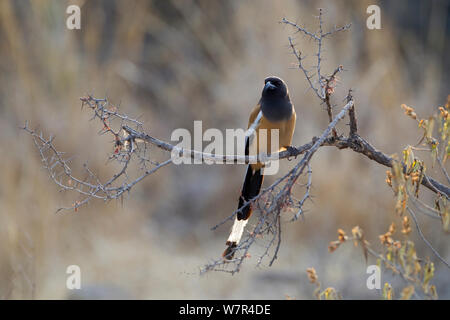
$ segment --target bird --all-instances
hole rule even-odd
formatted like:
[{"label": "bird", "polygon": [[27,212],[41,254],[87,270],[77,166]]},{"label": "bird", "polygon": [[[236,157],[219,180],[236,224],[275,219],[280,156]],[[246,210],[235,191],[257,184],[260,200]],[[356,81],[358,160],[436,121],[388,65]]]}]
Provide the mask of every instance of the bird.
[{"label": "bird", "polygon": [[[291,145],[296,123],[296,114],[294,106],[290,98],[288,88],[286,84],[281,78],[274,76],[265,78],[260,100],[251,112],[248,123],[248,128],[256,124],[255,130],[256,136],[253,140],[246,136],[245,147],[245,154],[249,156],[250,150],[256,150],[256,154],[264,153],[268,154],[292,148]],[[257,196],[260,192],[264,177],[263,172],[264,164],[260,162],[256,162],[248,165],[242,189],[238,203],[238,209],[230,235],[226,243],[227,247],[221,256],[226,260],[232,260],[236,249],[242,236],[245,226],[252,213],[252,208],[251,204],[247,202]],[[278,148],[271,145],[271,129],[279,129],[279,139]],[[260,129],[267,129],[267,139],[260,138]]]}]

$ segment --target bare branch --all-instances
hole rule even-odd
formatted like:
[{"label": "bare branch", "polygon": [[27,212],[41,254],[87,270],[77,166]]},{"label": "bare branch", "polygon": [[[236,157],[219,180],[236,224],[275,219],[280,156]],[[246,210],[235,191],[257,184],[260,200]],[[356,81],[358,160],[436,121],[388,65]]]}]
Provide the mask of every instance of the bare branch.
[{"label": "bare branch", "polygon": [[281,22],[285,24],[290,25],[297,29],[297,32],[300,32],[314,40],[319,41],[320,39],[318,36],[311,32],[300,26],[295,23],[289,21],[285,18],[283,18]]},{"label": "bare branch", "polygon": [[437,160],[440,167],[447,180],[447,184],[448,182],[450,185],[450,177],[445,167],[444,166],[440,157],[437,157]]},{"label": "bare branch", "polygon": [[306,201],[306,200],[310,198],[310,192],[312,185],[312,171],[310,167],[310,164],[308,164],[308,180],[306,185],[305,192],[301,200],[298,201],[298,209],[299,209],[292,219],[291,221],[295,221],[296,220],[302,215],[303,215],[304,211],[303,207]]},{"label": "bare branch", "polygon": [[420,227],[415,214],[414,211],[407,207],[407,210],[410,214],[415,224],[419,235],[424,242],[432,251],[439,260],[447,266],[447,268],[450,268],[450,264],[442,258],[438,251],[437,251],[425,237]]},{"label": "bare branch", "polygon": [[304,74],[310,86],[319,98],[319,99],[323,100],[324,98],[317,88],[316,88],[312,82],[312,76],[309,76],[309,74],[303,64],[303,57],[301,57],[301,52],[297,51],[291,37],[289,37],[289,42],[293,53],[297,59],[298,63],[298,67]]},{"label": "bare branch", "polygon": [[[121,128],[113,129],[110,120],[118,119],[122,125],[129,124],[133,124],[137,127],[141,127],[142,123],[125,115],[119,114],[116,109],[109,105],[106,99],[97,99],[90,97],[87,98],[82,98],[82,106],[87,105],[94,111],[92,119],[99,119],[104,126],[99,134],[111,134],[114,138],[114,151],[110,157],[110,160],[114,160],[122,166],[113,176],[104,182],[95,174],[87,164],[82,165],[87,178],[82,179],[73,174],[70,166],[72,158],[65,158],[64,153],[57,150],[55,146],[53,137],[46,139],[42,133],[38,134],[34,130],[30,129],[27,122],[23,129],[32,136],[35,144],[39,152],[41,159],[51,178],[58,187],[63,191],[73,191],[77,193],[81,196],[80,200],[76,201],[69,207],[58,208],[57,212],[64,210],[76,210],[93,199],[98,199],[106,201],[119,198],[126,192],[131,190],[131,188],[147,176],[155,172],[161,168],[171,163],[171,159],[159,163],[145,158],[146,150],[137,146],[136,140],[126,135],[120,133]],[[143,163],[143,173],[131,181],[127,172],[129,165],[134,159]],[[150,164],[151,168],[145,169]]]}]

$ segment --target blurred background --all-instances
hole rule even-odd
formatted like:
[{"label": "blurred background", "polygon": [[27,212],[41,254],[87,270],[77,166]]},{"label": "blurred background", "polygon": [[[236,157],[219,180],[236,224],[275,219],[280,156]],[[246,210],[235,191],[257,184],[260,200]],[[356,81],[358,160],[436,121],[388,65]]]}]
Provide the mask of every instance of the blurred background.
[{"label": "blurred background", "polygon": [[[292,223],[284,222],[283,241],[278,259],[273,266],[256,267],[256,258],[247,260],[241,272],[235,275],[213,272],[200,276],[199,271],[204,264],[222,253],[231,224],[212,231],[211,227],[235,211],[245,169],[244,165],[191,165],[165,167],[136,186],[123,202],[93,202],[76,212],[55,213],[59,207],[73,203],[77,195],[59,193],[44,169],[31,137],[19,128],[28,120],[31,127],[56,136],[56,147],[75,156],[78,163],[88,162],[105,180],[118,167],[105,163],[113,145],[97,134],[101,127],[86,110],[81,111],[79,97],[89,94],[107,98],[129,116],[141,116],[149,133],[168,142],[175,128],[193,129],[193,120],[203,120],[203,128],[246,128],[248,114],[259,98],[265,76],[276,75],[287,81],[298,116],[293,145],[301,145],[322,132],[327,124],[326,114],[300,71],[292,67],[295,60],[288,47],[288,36],[293,36],[300,50],[309,57],[307,64],[314,65],[314,43],[278,22],[284,17],[300,23],[313,31],[317,31],[317,7],[325,8],[325,29],[352,22],[352,30],[335,35],[325,43],[323,71],[329,75],[339,63],[345,67],[333,102],[340,106],[349,88],[354,88],[360,134],[387,154],[399,153],[407,144],[416,144],[420,137],[416,123],[404,115],[399,105],[403,103],[415,108],[420,117],[426,118],[445,102],[449,93],[450,1],[249,1],[96,1],[1,0],[0,5],[0,148],[2,156],[0,175],[0,299],[130,298],[147,299],[157,298],[276,299],[312,299],[315,287],[307,281],[306,268],[314,266],[324,287],[333,286],[347,299],[359,298],[378,299],[379,293],[366,289],[366,263],[360,249],[349,243],[332,253],[327,252],[328,243],[337,238],[336,229],[341,228],[350,233],[352,226],[359,225],[374,248],[380,249],[378,235],[386,232],[395,215],[393,193],[384,181],[386,168],[350,151],[322,147],[312,160],[314,203],[309,203],[305,219]],[[449,236],[443,233],[440,224],[419,216],[424,233],[443,256],[449,259]],[[450,298],[450,280],[448,269],[436,261],[436,286],[440,298]],[[66,287],[66,267],[77,264],[81,268],[82,290],[69,291]],[[81,30],[67,30],[66,9],[71,3],[81,6]],[[381,6],[381,30],[366,29],[367,8],[371,3]],[[419,256],[435,258],[412,229]],[[382,281],[392,281],[397,295],[404,285],[384,272]],[[441,179],[439,169],[429,167],[427,173]],[[344,121],[338,129],[343,133],[348,132]],[[284,161],[281,165],[286,168],[295,163]],[[266,186],[277,177],[266,179]]]}]

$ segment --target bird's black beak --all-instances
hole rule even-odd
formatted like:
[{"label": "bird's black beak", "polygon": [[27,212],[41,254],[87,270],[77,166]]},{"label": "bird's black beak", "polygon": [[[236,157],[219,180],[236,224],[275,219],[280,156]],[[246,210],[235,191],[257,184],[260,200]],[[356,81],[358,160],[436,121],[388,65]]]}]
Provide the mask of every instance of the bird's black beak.
[{"label": "bird's black beak", "polygon": [[272,90],[276,88],[275,84],[274,86],[270,81],[267,81],[265,85],[264,90]]}]

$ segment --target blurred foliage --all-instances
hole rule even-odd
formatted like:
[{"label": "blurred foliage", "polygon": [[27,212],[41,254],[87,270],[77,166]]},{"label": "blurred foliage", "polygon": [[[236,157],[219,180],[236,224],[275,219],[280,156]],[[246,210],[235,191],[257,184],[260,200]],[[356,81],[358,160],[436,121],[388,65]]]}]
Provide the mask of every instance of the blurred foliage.
[{"label": "blurred foliage", "polygon": [[[446,104],[437,108],[435,113],[426,120],[419,119],[414,109],[403,104],[401,106],[406,115],[418,122],[418,130],[423,130],[423,135],[416,146],[408,146],[404,149],[401,161],[397,157],[391,170],[387,171],[386,183],[392,188],[396,201],[395,205],[396,219],[402,224],[401,235],[405,240],[395,240],[394,235],[397,229],[395,221],[391,223],[387,232],[379,235],[380,242],[383,246],[383,251],[379,253],[370,248],[370,244],[363,237],[362,230],[358,227],[352,228],[352,237],[348,237],[343,229],[337,229],[338,239],[329,243],[329,251],[334,252],[340,245],[348,240],[354,240],[355,246],[361,243],[366,261],[368,252],[375,258],[379,267],[383,266],[386,270],[390,270],[395,275],[399,275],[406,284],[401,293],[400,299],[410,299],[413,295],[417,298],[426,298],[437,299],[438,295],[435,286],[430,283],[435,275],[435,267],[433,262],[427,259],[419,258],[416,250],[417,242],[410,240],[411,232],[411,221],[406,211],[411,215],[417,224],[414,212],[408,206],[414,207],[412,209],[432,216],[442,222],[444,232],[448,232],[448,214],[449,208],[447,198],[439,193],[430,201],[435,203],[434,208],[423,202],[419,196],[419,189],[427,167],[425,163],[414,155],[413,150],[423,151],[430,154],[432,168],[438,160],[442,170],[446,171],[443,166],[448,155],[448,110],[450,110],[450,96],[449,94]],[[391,301],[394,297],[394,287],[386,281],[382,291],[382,298]],[[444,145],[443,152],[439,152],[438,145]],[[434,122],[439,123],[439,128],[434,130]],[[424,294],[418,295],[419,290]],[[446,235],[441,233],[442,238]],[[420,209],[417,204],[422,205]]]}]

